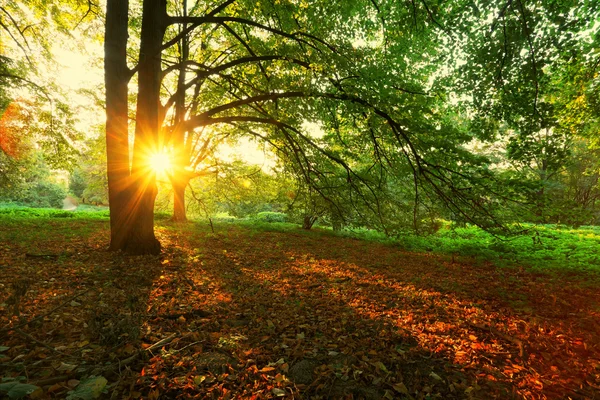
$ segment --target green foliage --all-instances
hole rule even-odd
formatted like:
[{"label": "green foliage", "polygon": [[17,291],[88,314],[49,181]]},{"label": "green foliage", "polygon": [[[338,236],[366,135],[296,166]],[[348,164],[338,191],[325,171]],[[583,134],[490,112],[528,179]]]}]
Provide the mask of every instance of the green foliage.
[{"label": "green foliage", "polygon": [[[108,185],[106,167],[106,142],[104,136],[99,133],[96,137],[88,138],[85,142],[85,149],[77,160],[77,165],[70,176],[70,189],[83,203],[100,205],[99,204],[108,204]],[[104,127],[95,127],[99,131]]]},{"label": "green foliage", "polygon": [[502,265],[515,266],[523,266],[541,271],[546,270],[587,270],[600,272],[600,256],[597,251],[600,241],[600,228],[594,227],[584,227],[577,229],[569,228],[563,225],[531,225],[524,233],[509,237],[492,235],[479,228],[471,226],[462,228],[442,229],[437,234],[424,237],[411,235],[406,235],[398,238],[396,242],[402,248],[413,251],[432,251],[438,253],[450,254],[460,257],[473,257],[481,261],[487,261]]},{"label": "green foliage", "polygon": [[83,197],[84,190],[86,189],[88,185],[84,175],[81,169],[77,168],[70,174],[69,181],[69,191],[74,195],[79,198]]},{"label": "green foliage", "polygon": [[250,218],[252,219],[263,222],[271,223],[276,222],[287,222],[287,216],[285,213],[275,212],[261,212]]},{"label": "green foliage", "polygon": [[[259,166],[247,164],[241,161],[235,161],[231,163],[221,163],[218,173],[199,178],[191,182],[187,200],[188,206],[188,213],[193,217],[203,217],[210,216],[220,213],[225,213],[236,218],[244,218],[263,213],[279,213],[285,210],[290,200],[288,196],[291,186],[289,179],[283,174],[273,171],[269,173],[264,172]],[[164,209],[165,199],[162,203]]]},{"label": "green foliage", "polygon": [[37,182],[27,189],[18,200],[23,203],[33,207],[43,207],[62,208],[63,204],[63,199],[66,197],[67,193],[64,188],[57,184],[50,182]]},{"label": "green foliage", "polygon": [[17,380],[10,378],[2,378],[2,382],[0,384],[0,393],[3,393],[11,399],[19,399],[23,398],[40,388],[34,385],[28,384],[24,384]]},{"label": "green foliage", "polygon": [[[8,158],[4,159],[16,164],[19,168],[19,173],[10,175],[9,180],[4,182],[5,186],[0,194],[0,201],[10,201],[34,207],[47,207],[62,208],[62,202],[67,194],[63,186],[54,181],[51,172],[44,156],[38,152],[28,157],[17,160]],[[0,161],[3,155],[0,152]]]},{"label": "green foliage", "polygon": [[109,210],[105,207],[80,206],[74,211],[59,210],[51,208],[33,208],[24,206],[17,203],[0,203],[0,215],[4,218],[64,218],[87,219],[109,219]]}]

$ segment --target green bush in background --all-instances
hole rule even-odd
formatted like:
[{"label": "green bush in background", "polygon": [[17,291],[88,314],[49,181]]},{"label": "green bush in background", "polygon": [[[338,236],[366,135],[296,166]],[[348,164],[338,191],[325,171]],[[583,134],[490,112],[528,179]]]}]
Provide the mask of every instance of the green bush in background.
[{"label": "green bush in background", "polygon": [[262,222],[272,223],[279,222],[279,223],[288,222],[286,213],[265,211],[266,212],[260,212],[251,218],[251,219]]}]

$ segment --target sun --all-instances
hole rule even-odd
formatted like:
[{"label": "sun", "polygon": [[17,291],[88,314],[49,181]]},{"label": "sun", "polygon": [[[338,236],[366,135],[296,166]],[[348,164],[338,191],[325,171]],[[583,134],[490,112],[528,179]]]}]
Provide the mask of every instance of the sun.
[{"label": "sun", "polygon": [[165,152],[159,152],[151,155],[148,160],[149,167],[157,174],[163,174],[167,172],[172,169],[172,165],[171,158],[169,154]]}]

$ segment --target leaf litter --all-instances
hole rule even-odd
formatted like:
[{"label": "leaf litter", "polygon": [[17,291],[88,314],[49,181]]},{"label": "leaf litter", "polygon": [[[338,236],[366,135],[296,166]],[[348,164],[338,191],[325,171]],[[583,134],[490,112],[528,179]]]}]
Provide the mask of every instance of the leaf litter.
[{"label": "leaf litter", "polygon": [[[322,232],[257,232],[232,226],[213,235],[191,226],[162,223],[157,232],[165,248],[161,257],[134,257],[103,250],[108,240],[107,225],[96,224],[79,237],[62,238],[58,235],[4,242],[0,248],[0,390],[19,398],[191,398],[436,399],[524,398],[529,399],[594,398],[600,390],[600,296],[596,279],[587,275],[545,275],[524,270],[458,262],[442,256],[404,252],[389,246],[333,236]],[[35,254],[50,254],[58,257],[27,257],[34,247]]]}]

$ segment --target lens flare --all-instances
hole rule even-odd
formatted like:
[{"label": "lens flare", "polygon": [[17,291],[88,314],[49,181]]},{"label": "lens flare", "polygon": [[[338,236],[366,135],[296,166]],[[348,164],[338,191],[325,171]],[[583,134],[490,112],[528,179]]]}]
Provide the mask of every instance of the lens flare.
[{"label": "lens flare", "polygon": [[155,173],[160,174],[164,174],[172,169],[172,165],[171,158],[169,154],[164,152],[155,153],[150,156],[148,162],[149,166]]}]

